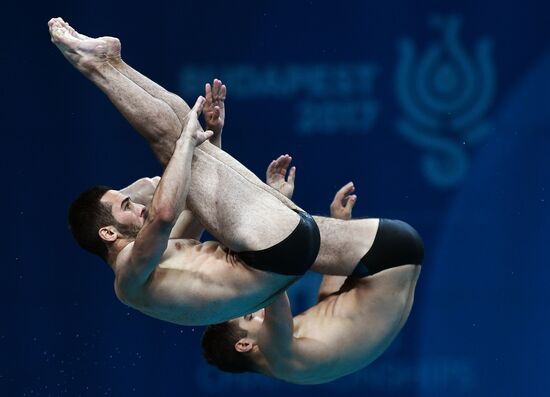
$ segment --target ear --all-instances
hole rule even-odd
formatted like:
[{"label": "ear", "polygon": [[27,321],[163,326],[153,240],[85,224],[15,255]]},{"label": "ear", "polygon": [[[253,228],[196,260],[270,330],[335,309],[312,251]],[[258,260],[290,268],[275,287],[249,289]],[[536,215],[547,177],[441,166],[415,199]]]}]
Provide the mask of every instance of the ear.
[{"label": "ear", "polygon": [[243,353],[251,351],[254,345],[251,339],[247,338],[243,338],[239,340],[239,341],[235,343],[235,350],[241,353]]},{"label": "ear", "polygon": [[115,241],[118,237],[118,233],[116,228],[112,226],[108,226],[100,228],[98,233],[101,239],[105,241],[111,242]]}]

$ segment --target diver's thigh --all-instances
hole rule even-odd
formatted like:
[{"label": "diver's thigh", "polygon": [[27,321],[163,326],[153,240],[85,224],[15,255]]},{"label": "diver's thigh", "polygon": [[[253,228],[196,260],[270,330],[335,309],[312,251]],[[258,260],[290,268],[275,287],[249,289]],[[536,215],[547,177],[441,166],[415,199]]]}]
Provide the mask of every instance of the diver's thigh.
[{"label": "diver's thigh", "polygon": [[321,237],[321,244],[318,256],[311,270],[322,273],[333,275],[342,275],[346,276],[351,274],[363,256],[368,252],[374,241],[378,227],[379,219],[366,219],[344,220],[315,216],[314,218],[318,225]]}]

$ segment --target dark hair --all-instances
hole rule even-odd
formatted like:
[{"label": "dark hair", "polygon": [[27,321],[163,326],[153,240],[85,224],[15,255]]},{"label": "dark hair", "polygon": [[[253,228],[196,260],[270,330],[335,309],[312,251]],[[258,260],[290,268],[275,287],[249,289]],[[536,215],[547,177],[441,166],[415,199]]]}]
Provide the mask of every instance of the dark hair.
[{"label": "dark hair", "polygon": [[106,205],[100,201],[104,194],[113,188],[99,185],[86,190],[77,197],[70,206],[68,216],[69,228],[72,234],[80,246],[88,251],[100,256],[103,260],[107,261],[108,250],[106,244],[100,237],[98,232],[101,227],[117,224],[112,214],[111,206]]},{"label": "dark hair", "polygon": [[247,332],[235,324],[228,322],[212,325],[206,328],[203,334],[201,342],[203,351],[203,355],[207,362],[212,365],[223,371],[235,373],[249,372],[256,372],[254,364],[252,360],[247,353],[239,352],[235,350],[235,343],[241,339],[247,337]]}]

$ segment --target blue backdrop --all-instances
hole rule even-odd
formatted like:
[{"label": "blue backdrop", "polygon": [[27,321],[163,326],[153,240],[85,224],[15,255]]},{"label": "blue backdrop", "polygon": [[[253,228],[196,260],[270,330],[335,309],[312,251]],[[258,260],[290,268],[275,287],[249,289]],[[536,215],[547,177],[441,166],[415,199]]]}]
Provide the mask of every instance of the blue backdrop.
[{"label": "blue backdrop", "polygon": [[[495,1],[423,1],[390,0],[382,2],[277,1],[231,2],[75,2],[20,3],[3,6],[4,24],[0,61],[3,78],[4,138],[2,164],[8,221],[4,223],[0,335],[0,396],[154,396],[199,395],[329,396],[356,393],[385,396],[541,396],[550,390],[548,370],[548,263],[545,251],[550,239],[547,182],[550,177],[550,30],[547,19],[549,9],[532,0],[507,4]],[[324,386],[300,387],[254,375],[229,376],[207,366],[200,357],[199,340],[202,328],[181,327],[151,319],[119,303],[112,290],[113,272],[96,258],[79,250],[66,229],[66,210],[74,195],[95,182],[121,186],[139,177],[158,175],[161,171],[147,146],[102,94],[70,66],[48,39],[47,20],[58,15],[89,36],[113,35],[121,39],[126,62],[191,103],[207,82],[218,76],[229,86],[224,148],[261,177],[269,161],[282,153],[292,153],[298,170],[295,202],[315,214],[326,214],[336,188],[354,180],[359,198],[353,215],[400,218],[412,223],[424,237],[427,255],[410,320],[390,350],[365,370]],[[290,289],[296,313],[313,303],[319,277],[311,274]]]}]

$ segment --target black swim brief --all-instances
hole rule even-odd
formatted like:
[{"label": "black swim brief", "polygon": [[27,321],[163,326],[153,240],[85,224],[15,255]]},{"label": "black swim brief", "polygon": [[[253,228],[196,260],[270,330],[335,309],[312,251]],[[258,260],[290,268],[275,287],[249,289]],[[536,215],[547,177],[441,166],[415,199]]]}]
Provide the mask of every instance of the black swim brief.
[{"label": "black swim brief", "polygon": [[296,211],[300,217],[300,221],[292,233],[281,242],[273,246],[263,250],[255,251],[246,251],[235,254],[248,265],[259,270],[286,275],[292,275],[299,276],[304,274],[313,264],[318,254],[320,246],[320,235],[318,227],[313,218],[307,213],[303,211]]},{"label": "black swim brief", "polygon": [[351,276],[360,278],[373,275],[383,270],[408,264],[420,265],[424,255],[424,248],[422,240],[419,234],[413,227],[406,223],[398,220],[384,219],[380,219],[378,229],[372,246],[369,250],[357,265]]}]

